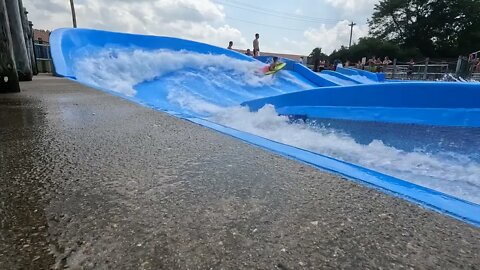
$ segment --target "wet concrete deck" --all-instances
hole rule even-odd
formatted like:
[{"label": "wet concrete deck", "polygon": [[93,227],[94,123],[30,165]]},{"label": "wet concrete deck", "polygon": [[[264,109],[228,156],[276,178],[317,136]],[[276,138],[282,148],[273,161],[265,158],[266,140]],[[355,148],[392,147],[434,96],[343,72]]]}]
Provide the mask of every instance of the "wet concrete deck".
[{"label": "wet concrete deck", "polygon": [[480,229],[409,203],[257,148],[213,131],[64,79],[40,76],[32,82],[22,83],[22,93],[0,95],[0,269],[79,269],[369,269],[480,269]]}]

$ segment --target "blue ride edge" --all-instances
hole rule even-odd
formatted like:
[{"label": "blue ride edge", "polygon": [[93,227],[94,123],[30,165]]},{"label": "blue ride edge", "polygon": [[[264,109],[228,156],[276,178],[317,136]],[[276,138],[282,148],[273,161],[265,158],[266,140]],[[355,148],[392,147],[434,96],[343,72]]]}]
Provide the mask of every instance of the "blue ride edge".
[{"label": "blue ride edge", "polygon": [[[151,104],[140,101],[134,97],[130,97],[104,88],[88,84],[80,83],[95,89],[97,89],[146,107],[167,113],[178,118],[212,129],[216,131],[244,141],[250,144],[291,159],[307,164],[316,168],[326,171],[345,177],[349,180],[399,198],[403,199],[439,213],[446,215],[480,228],[480,205],[454,197],[450,195],[440,192],[393,177],[362,167],[309,151],[277,142],[255,135],[214,123],[208,120],[181,113],[161,109]],[[74,78],[66,77],[68,79],[78,83]]]}]

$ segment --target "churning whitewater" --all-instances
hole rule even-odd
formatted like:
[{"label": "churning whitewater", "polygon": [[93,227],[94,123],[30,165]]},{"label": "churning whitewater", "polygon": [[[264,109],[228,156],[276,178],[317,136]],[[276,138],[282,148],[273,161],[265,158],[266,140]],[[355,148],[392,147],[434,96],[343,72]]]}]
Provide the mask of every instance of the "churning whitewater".
[{"label": "churning whitewater", "polygon": [[409,151],[398,149],[379,140],[374,140],[368,144],[361,144],[348,134],[332,128],[321,126],[313,126],[301,121],[292,121],[287,117],[278,115],[273,106],[268,105],[257,112],[250,112],[248,108],[237,106],[242,102],[253,99],[309,89],[315,87],[311,83],[294,76],[287,71],[280,72],[277,76],[265,76],[258,71],[266,64],[255,61],[238,60],[222,55],[201,54],[192,52],[163,50],[149,51],[134,49],[98,49],[95,53],[79,56],[73,71],[78,80],[93,86],[111,90],[128,97],[132,97],[155,108],[180,114],[203,118],[236,129],[361,166],[480,204],[480,165],[479,160],[468,155],[445,151],[430,152],[424,149],[416,149]]}]

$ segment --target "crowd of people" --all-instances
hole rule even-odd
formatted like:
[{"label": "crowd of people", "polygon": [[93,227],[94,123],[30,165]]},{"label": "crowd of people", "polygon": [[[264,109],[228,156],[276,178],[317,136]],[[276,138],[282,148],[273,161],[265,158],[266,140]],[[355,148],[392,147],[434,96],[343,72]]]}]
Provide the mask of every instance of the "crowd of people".
[{"label": "crowd of people", "polygon": [[[252,43],[253,50],[247,49],[245,53],[245,55],[249,56],[256,57],[260,56],[260,50],[259,41],[260,35],[256,32],[255,37],[255,38]],[[277,56],[273,56],[271,62],[267,67],[266,65],[264,72],[270,71],[274,71],[276,67],[280,64],[279,59]],[[233,45],[234,45],[233,41],[229,41],[229,43],[227,49],[234,50]]]},{"label": "crowd of people", "polygon": [[[337,66],[348,67],[352,66],[358,69],[366,70],[372,72],[384,72],[388,69],[386,68],[393,63],[388,56],[385,56],[383,60],[379,57],[373,56],[368,59],[365,57],[362,59],[357,61],[354,65],[348,60],[343,64],[342,61],[338,60],[331,62],[327,60],[316,59],[314,60],[313,71],[318,72],[325,70],[336,70]],[[252,49],[247,49],[244,55],[255,57],[260,56],[260,47],[259,40],[260,36],[257,32],[254,39],[252,43]],[[475,58],[469,59],[471,64],[471,73],[480,73],[480,56]],[[407,64],[408,65],[407,74],[409,76],[413,75],[415,62],[411,59]],[[227,48],[233,50],[234,42],[230,40]],[[303,57],[299,61],[305,64]]]},{"label": "crowd of people", "polygon": [[387,67],[393,63],[389,58],[388,56],[385,56],[383,61],[379,58],[378,58],[374,56],[367,60],[366,62],[361,60],[356,63],[355,67],[359,69],[367,70],[373,72],[382,72],[386,71]]},{"label": "crowd of people", "polygon": [[480,73],[480,57],[478,57],[470,59],[470,70],[471,68],[470,72],[473,73]]},{"label": "crowd of people", "polygon": [[348,60],[344,63],[340,60],[335,60],[331,62],[327,60],[315,59],[313,69],[316,72],[320,72],[323,70],[336,70],[337,66],[346,67],[354,67],[359,69],[366,70],[373,72],[384,72],[388,66],[393,63],[387,55],[383,61],[379,58],[373,57],[367,60],[365,58],[353,64]]},{"label": "crowd of people", "polygon": [[[257,32],[255,35],[255,39],[253,41],[253,51],[249,49],[246,50],[245,55],[251,56],[254,57],[260,56],[260,51],[259,40],[260,36]],[[233,50],[233,41],[229,41],[229,45],[228,45],[227,49]]]},{"label": "crowd of people", "polygon": [[[329,61],[319,60],[314,64],[313,71],[320,72],[325,69],[330,70],[336,70],[337,66],[346,67],[354,67],[358,69],[364,70],[376,73],[386,72],[389,66],[393,64],[393,62],[387,55],[383,60],[374,56],[369,59],[365,57],[353,64],[347,60],[344,64],[341,60],[336,60],[330,65]],[[412,58],[410,61],[406,63],[407,67],[406,73],[408,77],[412,76],[414,72],[415,62]]]}]

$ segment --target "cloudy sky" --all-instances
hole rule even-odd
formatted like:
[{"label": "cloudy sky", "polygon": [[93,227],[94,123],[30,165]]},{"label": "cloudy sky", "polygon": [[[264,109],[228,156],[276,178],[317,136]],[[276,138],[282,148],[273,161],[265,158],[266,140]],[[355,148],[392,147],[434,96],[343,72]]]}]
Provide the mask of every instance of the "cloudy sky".
[{"label": "cloudy sky", "polygon": [[[110,0],[75,0],[77,16],[78,27],[91,28],[125,32],[172,36],[186,38],[226,47],[229,40],[233,40],[236,48],[251,48],[254,35],[257,31],[261,35],[260,50],[282,53],[309,54],[314,47],[321,47],[325,53],[329,53],[342,45],[348,45],[350,30],[348,25],[351,20],[358,24],[354,29],[354,40],[366,35],[369,31],[365,21],[372,15],[374,5],[380,0],[254,0]],[[22,0],[29,13],[29,19],[33,21],[36,29],[52,29],[72,26],[69,0]]]}]

